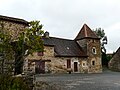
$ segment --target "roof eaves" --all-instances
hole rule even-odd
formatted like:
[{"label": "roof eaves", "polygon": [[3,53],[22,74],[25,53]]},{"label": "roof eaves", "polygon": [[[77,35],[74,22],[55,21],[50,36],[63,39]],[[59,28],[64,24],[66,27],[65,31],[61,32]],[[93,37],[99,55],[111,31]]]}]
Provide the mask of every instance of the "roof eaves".
[{"label": "roof eaves", "polygon": [[28,25],[29,23],[29,22],[23,19],[22,19],[11,17],[0,15],[0,20],[4,20],[14,22],[23,24]]},{"label": "roof eaves", "polygon": [[44,44],[44,46],[49,46],[54,47],[55,45]]},{"label": "roof eaves", "polygon": [[82,55],[84,56],[78,56],[74,55],[76,56],[72,55],[55,55],[55,57],[88,57],[88,55],[84,55],[86,56]]},{"label": "roof eaves", "polygon": [[102,38],[98,38],[90,37],[82,37],[84,38],[76,39],[75,38],[75,42],[77,40],[88,39],[95,39],[100,40]]}]

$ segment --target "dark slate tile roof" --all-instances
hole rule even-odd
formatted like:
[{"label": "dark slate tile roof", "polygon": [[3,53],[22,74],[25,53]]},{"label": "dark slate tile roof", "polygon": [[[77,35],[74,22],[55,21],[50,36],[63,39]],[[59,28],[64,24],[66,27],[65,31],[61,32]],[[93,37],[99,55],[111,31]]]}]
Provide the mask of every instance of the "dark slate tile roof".
[{"label": "dark slate tile roof", "polygon": [[115,54],[114,54],[112,58],[109,62],[108,64],[109,68],[110,69],[114,71],[120,71],[120,47],[119,47]]},{"label": "dark slate tile roof", "polygon": [[26,20],[17,18],[5,16],[0,15],[0,20],[4,20],[14,22],[27,25],[29,24]]},{"label": "dark slate tile roof", "polygon": [[90,38],[101,39],[97,37],[99,36],[97,36],[85,23],[76,37],[75,40],[79,40],[85,38]]},{"label": "dark slate tile roof", "polygon": [[120,47],[119,47],[116,52],[112,58],[112,59],[119,60],[120,60]]},{"label": "dark slate tile roof", "polygon": [[85,53],[81,47],[77,44],[78,43],[73,40],[64,39],[52,37],[47,38],[43,37],[44,45],[53,46],[54,46],[55,56],[59,56],[70,57],[87,57],[86,53]]}]

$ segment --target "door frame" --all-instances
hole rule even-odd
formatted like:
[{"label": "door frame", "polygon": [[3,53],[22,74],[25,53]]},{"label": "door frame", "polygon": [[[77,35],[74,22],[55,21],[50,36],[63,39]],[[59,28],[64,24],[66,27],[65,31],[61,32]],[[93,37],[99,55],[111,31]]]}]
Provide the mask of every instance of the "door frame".
[{"label": "door frame", "polygon": [[74,62],[73,64],[74,72],[78,72],[78,62]]},{"label": "door frame", "polygon": [[44,74],[45,72],[45,61],[36,61],[35,64],[35,73],[38,74],[42,74],[40,73]]}]

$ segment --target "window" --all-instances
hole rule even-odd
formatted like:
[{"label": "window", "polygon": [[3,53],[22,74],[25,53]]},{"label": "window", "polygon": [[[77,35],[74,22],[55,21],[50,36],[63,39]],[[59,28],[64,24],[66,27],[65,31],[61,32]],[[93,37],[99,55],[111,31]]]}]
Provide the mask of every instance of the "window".
[{"label": "window", "polygon": [[92,53],[95,54],[96,54],[96,48],[94,46],[92,49]]},{"label": "window", "polygon": [[83,63],[83,66],[85,66],[85,63]]},{"label": "window", "polygon": [[95,61],[92,61],[92,65],[94,66],[95,65]]},{"label": "window", "polygon": [[45,54],[42,52],[37,52],[38,57],[39,56],[43,56]]},{"label": "window", "polygon": [[86,61],[82,61],[82,66],[85,67],[87,66],[87,62]]},{"label": "window", "polygon": [[95,41],[93,38],[92,42],[94,43]]},{"label": "window", "polygon": [[71,68],[71,60],[69,58],[67,61],[67,68]]}]

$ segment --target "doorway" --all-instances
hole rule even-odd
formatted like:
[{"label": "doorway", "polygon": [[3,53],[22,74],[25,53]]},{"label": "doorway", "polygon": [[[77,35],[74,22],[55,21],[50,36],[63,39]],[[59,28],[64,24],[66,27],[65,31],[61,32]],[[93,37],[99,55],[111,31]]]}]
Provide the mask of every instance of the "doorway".
[{"label": "doorway", "polygon": [[38,74],[45,73],[45,62],[43,61],[38,61],[36,62],[35,63],[35,73]]},{"label": "doorway", "polygon": [[74,72],[78,72],[78,62],[74,62]]}]

